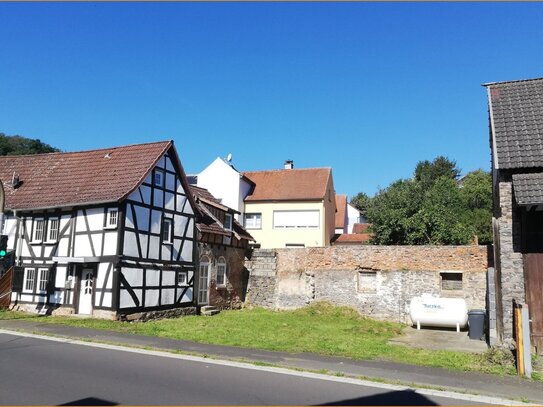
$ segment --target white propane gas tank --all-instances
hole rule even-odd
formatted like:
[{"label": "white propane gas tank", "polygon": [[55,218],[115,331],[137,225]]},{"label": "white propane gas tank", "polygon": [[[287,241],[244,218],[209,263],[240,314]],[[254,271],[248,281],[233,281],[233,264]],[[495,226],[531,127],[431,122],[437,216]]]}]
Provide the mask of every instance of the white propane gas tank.
[{"label": "white propane gas tank", "polygon": [[422,325],[440,327],[456,327],[458,332],[467,325],[468,317],[466,300],[459,298],[446,298],[436,297],[429,294],[425,294],[413,298],[410,303],[410,315],[412,323],[417,325],[417,330]]}]

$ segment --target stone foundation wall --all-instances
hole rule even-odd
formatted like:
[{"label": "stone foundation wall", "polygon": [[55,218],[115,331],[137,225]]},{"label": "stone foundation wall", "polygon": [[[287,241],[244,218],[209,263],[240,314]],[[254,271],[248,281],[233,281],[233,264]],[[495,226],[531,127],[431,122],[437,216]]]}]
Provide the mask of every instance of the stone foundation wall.
[{"label": "stone foundation wall", "polygon": [[[425,293],[443,297],[465,298],[468,308],[485,309],[486,293],[487,248],[483,246],[334,246],[322,248],[255,250],[251,262],[245,263],[250,272],[247,304],[274,309],[292,309],[304,306],[314,301],[328,301],[335,304],[351,306],[368,316],[380,319],[409,323],[409,305],[412,298]],[[442,289],[442,272],[462,273],[461,290]]]}]

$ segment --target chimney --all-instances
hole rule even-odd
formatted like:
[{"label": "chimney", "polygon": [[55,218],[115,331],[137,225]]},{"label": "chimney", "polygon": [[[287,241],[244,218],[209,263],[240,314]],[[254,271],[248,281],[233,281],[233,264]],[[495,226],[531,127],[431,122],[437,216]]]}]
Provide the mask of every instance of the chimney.
[{"label": "chimney", "polygon": [[293,160],[286,160],[284,164],[284,169],[292,169],[294,168],[294,164]]}]

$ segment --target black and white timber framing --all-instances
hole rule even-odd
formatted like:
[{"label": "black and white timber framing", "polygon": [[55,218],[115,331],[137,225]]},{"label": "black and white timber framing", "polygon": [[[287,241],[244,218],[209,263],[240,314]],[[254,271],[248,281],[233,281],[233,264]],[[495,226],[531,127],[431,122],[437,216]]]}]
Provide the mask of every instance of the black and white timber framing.
[{"label": "black and white timber framing", "polygon": [[75,313],[95,314],[99,309],[116,315],[194,305],[193,296],[196,249],[195,216],[193,200],[187,197],[188,186],[173,144],[147,174],[143,174],[141,184],[123,200],[104,204],[40,210],[6,212],[4,231],[8,236],[8,248],[14,251],[17,265],[16,272],[23,273],[22,290],[12,293],[12,303],[36,305],[36,309],[65,307]]}]

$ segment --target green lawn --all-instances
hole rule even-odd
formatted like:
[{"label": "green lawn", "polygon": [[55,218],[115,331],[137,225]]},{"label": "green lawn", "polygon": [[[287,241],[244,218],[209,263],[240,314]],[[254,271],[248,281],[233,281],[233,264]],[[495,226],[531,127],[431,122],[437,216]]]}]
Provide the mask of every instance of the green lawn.
[{"label": "green lawn", "polygon": [[15,318],[37,318],[44,322],[94,328],[215,344],[271,350],[295,352],[309,352],[326,355],[349,357],[357,359],[379,359],[466,371],[479,371],[500,374],[515,374],[514,367],[493,356],[449,351],[435,351],[409,348],[397,345],[389,345],[387,340],[401,334],[405,326],[400,324],[372,320],[361,316],[355,310],[345,307],[335,307],[325,303],[318,303],[298,310],[275,312],[257,308],[234,311],[223,311],[214,317],[190,316],[146,322],[122,322],[92,319],[84,319],[65,317],[39,317],[18,313],[0,311],[0,319]]}]

